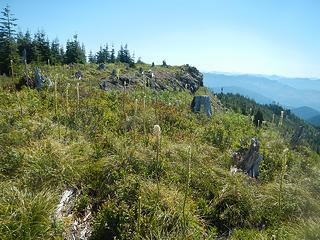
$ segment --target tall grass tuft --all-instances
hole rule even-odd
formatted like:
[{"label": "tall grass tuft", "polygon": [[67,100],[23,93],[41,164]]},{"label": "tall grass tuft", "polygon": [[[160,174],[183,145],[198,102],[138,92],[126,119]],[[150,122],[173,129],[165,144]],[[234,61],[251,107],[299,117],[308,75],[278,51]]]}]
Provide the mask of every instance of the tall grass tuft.
[{"label": "tall grass tuft", "polygon": [[183,211],[183,232],[185,238],[186,236],[187,228],[186,219],[185,208],[188,195],[189,191],[190,182],[191,178],[191,165],[192,153],[191,146],[189,146],[188,151],[189,152],[188,154],[186,170],[187,178],[185,189],[183,204],[182,213]]},{"label": "tall grass tuft", "polygon": [[49,189],[35,193],[33,193],[26,189],[24,190],[20,190],[11,182],[7,182],[5,183],[1,183],[0,188],[0,239],[12,240],[19,239],[51,239],[61,236],[60,230],[53,223],[52,217],[54,213],[56,205],[55,204],[55,197]]},{"label": "tall grass tuft", "polygon": [[61,135],[60,119],[59,119],[60,117],[58,111],[58,93],[57,88],[58,82],[57,78],[54,82],[54,91],[55,107],[55,116],[58,126],[58,131],[59,141],[61,137]]},{"label": "tall grass tuft", "polygon": [[67,83],[65,90],[66,98],[66,110],[68,114],[69,106],[69,91],[70,83]]},{"label": "tall grass tuft", "polygon": [[79,87],[80,83],[78,81],[77,84],[76,88],[77,94],[77,107],[79,111],[80,97],[80,92]]}]

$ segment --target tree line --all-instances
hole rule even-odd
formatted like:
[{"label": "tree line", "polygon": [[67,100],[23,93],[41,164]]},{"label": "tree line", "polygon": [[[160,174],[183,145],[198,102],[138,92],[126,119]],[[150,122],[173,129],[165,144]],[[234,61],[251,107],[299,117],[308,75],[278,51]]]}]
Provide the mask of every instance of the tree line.
[{"label": "tree line", "polygon": [[[11,11],[9,6],[7,5],[1,13],[0,22],[0,73],[10,75],[11,64],[16,63],[50,64],[54,65],[75,63],[79,63],[83,64],[87,62],[85,46],[79,42],[77,35],[74,35],[72,39],[67,41],[65,48],[62,46],[57,38],[51,41],[49,39],[44,31],[39,31],[33,35],[29,31],[17,33],[17,19]],[[100,50],[94,55],[91,50],[88,56],[88,61],[91,63],[106,63],[121,62],[129,64],[130,66],[134,65],[134,55],[132,55],[128,49],[127,43],[124,47],[121,45],[120,49],[116,52],[113,46],[110,49],[107,43],[104,47],[100,47]]]}]

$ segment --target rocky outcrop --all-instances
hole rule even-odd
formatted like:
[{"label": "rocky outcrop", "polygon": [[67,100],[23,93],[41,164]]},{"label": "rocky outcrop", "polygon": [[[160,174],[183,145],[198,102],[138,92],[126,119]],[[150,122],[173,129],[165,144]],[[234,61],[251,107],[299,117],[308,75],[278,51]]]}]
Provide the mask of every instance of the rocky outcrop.
[{"label": "rocky outcrop", "polygon": [[125,84],[128,89],[135,87],[141,87],[145,86],[155,90],[171,90],[175,91],[188,90],[192,93],[196,92],[203,84],[203,77],[202,73],[195,68],[188,65],[184,65],[179,67],[165,67],[151,68],[145,72],[136,70],[134,71],[129,71],[123,74],[116,75],[112,74],[108,77],[101,80],[100,84],[100,88],[104,90],[119,89],[124,87]]},{"label": "rocky outcrop", "polygon": [[195,92],[199,87],[203,86],[203,74],[200,72],[194,67],[188,66],[190,65],[184,65],[186,66],[182,66],[182,68],[184,71],[184,72],[179,78],[180,81],[185,84],[186,88],[190,90],[191,92]]}]

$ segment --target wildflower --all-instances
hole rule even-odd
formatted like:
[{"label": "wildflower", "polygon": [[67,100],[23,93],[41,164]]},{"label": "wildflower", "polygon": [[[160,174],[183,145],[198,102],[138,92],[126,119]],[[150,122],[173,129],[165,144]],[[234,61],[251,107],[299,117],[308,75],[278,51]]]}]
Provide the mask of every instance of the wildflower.
[{"label": "wildflower", "polygon": [[159,139],[161,135],[161,129],[159,125],[154,125],[153,132],[154,135]]}]

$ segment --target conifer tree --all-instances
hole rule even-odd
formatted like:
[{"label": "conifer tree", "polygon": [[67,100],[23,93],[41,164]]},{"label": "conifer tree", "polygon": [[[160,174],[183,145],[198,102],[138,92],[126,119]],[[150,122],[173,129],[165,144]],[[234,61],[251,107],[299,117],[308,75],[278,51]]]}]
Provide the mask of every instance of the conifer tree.
[{"label": "conifer tree", "polygon": [[96,56],[91,52],[93,51],[90,51],[88,57],[89,64],[90,63],[97,63],[97,61]]},{"label": "conifer tree", "polygon": [[41,63],[46,63],[51,56],[50,42],[44,31],[39,31],[35,34],[33,44],[34,44],[35,54],[35,59],[32,59],[36,62]]},{"label": "conifer tree", "polygon": [[114,46],[112,44],[112,47],[110,57],[110,62],[113,63],[116,61],[115,52]]},{"label": "conifer tree", "polygon": [[10,67],[11,59],[13,62],[17,62],[19,57],[18,56],[18,52],[16,40],[16,32],[15,27],[17,26],[16,21],[17,20],[11,12],[10,7],[7,5],[1,13],[2,13],[2,17],[0,17],[0,72],[3,73],[10,74]]},{"label": "conifer tree", "polygon": [[50,61],[53,65],[60,64],[63,62],[63,56],[61,56],[60,50],[60,46],[59,41],[57,38],[51,42],[51,46],[50,49],[51,53],[50,57]]},{"label": "conifer tree", "polygon": [[103,56],[103,50],[101,46],[100,45],[100,49],[96,54],[97,63],[100,64],[98,63],[103,63],[103,59],[104,61]]},{"label": "conifer tree", "polygon": [[120,49],[119,49],[117,57],[117,61],[121,62],[125,62],[125,58],[123,45],[121,45]]},{"label": "conifer tree", "polygon": [[110,61],[110,54],[107,43],[104,48],[100,47],[100,49],[97,53],[97,63],[109,63]]},{"label": "conifer tree", "polygon": [[33,48],[31,35],[29,31],[28,31],[24,34],[21,32],[18,33],[17,40],[17,45],[19,54],[23,61],[26,60],[26,63],[30,63],[31,62],[33,53],[32,52]]},{"label": "conifer tree", "polygon": [[118,52],[117,60],[120,62],[126,63],[130,65],[130,66],[134,65],[134,60],[131,56],[130,51],[128,49],[127,43],[124,48],[121,44],[120,50]]},{"label": "conifer tree", "polygon": [[86,59],[84,45],[80,46],[80,44],[77,38],[77,35],[74,35],[73,40],[73,41],[68,40],[66,45],[66,49],[64,62],[67,64],[72,63],[82,63],[82,64],[86,63]]},{"label": "conifer tree", "polygon": [[106,44],[105,48],[103,50],[103,54],[105,62],[108,63],[110,62],[110,53],[108,48],[108,44]]},{"label": "conifer tree", "polygon": [[255,126],[261,126],[262,122],[263,120],[264,122],[263,113],[262,114],[261,110],[258,110],[256,114],[254,116],[254,122]]}]

